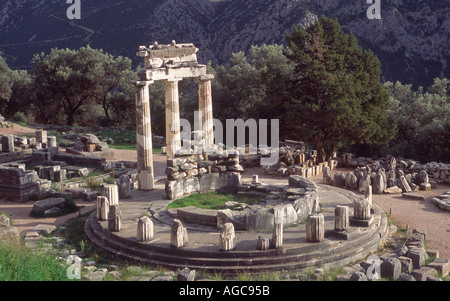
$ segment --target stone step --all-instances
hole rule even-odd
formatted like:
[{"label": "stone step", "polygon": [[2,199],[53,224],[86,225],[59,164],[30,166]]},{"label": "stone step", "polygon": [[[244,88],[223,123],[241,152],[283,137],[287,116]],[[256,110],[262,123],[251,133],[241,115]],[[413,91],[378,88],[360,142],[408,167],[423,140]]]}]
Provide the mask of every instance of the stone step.
[{"label": "stone step", "polygon": [[219,272],[234,273],[245,270],[256,271],[296,270],[313,267],[319,262],[323,265],[334,265],[345,264],[365,257],[377,249],[380,238],[386,233],[386,223],[382,221],[380,226],[372,232],[364,234],[352,244],[340,248],[327,248],[318,251],[318,244],[313,244],[307,248],[280,249],[264,251],[232,252],[200,252],[170,248],[159,248],[148,245],[141,246],[123,238],[106,233],[96,220],[92,214],[85,225],[85,232],[88,239],[95,247],[103,250],[120,260],[131,261],[143,264],[158,265],[171,269],[179,269],[187,266],[192,269],[200,269],[212,272]]}]

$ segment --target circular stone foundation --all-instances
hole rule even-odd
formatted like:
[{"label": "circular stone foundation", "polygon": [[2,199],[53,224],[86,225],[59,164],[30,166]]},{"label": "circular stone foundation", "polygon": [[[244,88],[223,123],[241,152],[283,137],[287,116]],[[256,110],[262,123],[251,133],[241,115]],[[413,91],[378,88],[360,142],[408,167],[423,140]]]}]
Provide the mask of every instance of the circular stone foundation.
[{"label": "circular stone foundation", "polygon": [[[289,271],[320,267],[324,269],[339,267],[365,258],[383,244],[387,235],[387,223],[385,215],[377,206],[373,206],[373,222],[366,226],[350,226],[347,231],[340,233],[334,232],[334,208],[338,205],[349,206],[351,216],[353,213],[353,202],[357,197],[353,192],[325,185],[317,185],[321,206],[321,212],[324,216],[325,240],[317,243],[308,242],[306,238],[306,226],[303,222],[283,228],[283,245],[276,249],[272,247],[267,250],[257,250],[258,238],[272,239],[273,229],[245,230],[236,230],[235,247],[230,251],[220,251],[219,246],[220,232],[217,227],[183,222],[189,234],[189,242],[185,247],[177,248],[171,246],[171,225],[174,218],[165,209],[170,201],[165,198],[164,184],[156,183],[155,190],[148,192],[133,190],[132,198],[119,201],[122,218],[122,229],[118,232],[109,232],[107,221],[99,221],[94,212],[85,222],[85,236],[97,248],[120,260],[146,265],[156,265],[175,270],[184,268],[199,269],[213,273],[234,274],[245,271],[255,272],[289,270]],[[137,225],[139,218],[149,213],[154,225],[154,239],[149,242],[137,242]],[[280,184],[287,185],[287,180],[280,180]]]}]

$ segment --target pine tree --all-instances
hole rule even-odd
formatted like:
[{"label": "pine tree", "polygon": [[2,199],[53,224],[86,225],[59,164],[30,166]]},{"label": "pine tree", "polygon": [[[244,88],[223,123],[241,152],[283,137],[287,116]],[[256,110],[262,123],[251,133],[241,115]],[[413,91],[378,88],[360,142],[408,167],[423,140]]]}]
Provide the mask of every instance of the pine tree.
[{"label": "pine tree", "polygon": [[379,144],[389,141],[395,135],[396,127],[390,124],[386,111],[389,104],[389,94],[380,82],[380,63],[374,54],[361,48],[355,36],[351,33],[347,34],[343,32],[337,20],[321,17],[319,21],[304,30],[301,26],[294,26],[292,33],[287,35],[287,50],[285,54],[295,65],[294,78],[294,85],[290,92],[289,100],[285,103],[287,115],[287,126],[290,138],[303,140],[312,144],[318,150],[318,158],[328,160],[338,145],[359,143],[372,144]]}]

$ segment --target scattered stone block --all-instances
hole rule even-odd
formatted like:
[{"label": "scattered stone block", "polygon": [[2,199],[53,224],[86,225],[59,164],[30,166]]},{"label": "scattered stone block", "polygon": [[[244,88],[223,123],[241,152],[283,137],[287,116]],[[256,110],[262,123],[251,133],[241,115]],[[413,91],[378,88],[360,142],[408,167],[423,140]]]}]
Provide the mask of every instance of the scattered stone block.
[{"label": "scattered stone block", "polygon": [[43,214],[45,215],[43,216],[52,216],[59,215],[61,211],[61,209],[57,207],[52,207],[54,208],[51,208],[47,210],[45,210]]},{"label": "scattered stone block", "polygon": [[423,248],[419,247],[414,247],[409,250],[407,254],[407,257],[412,259],[413,267],[413,269],[418,269],[422,266],[423,266],[428,256],[427,256],[426,252]]},{"label": "scattered stone block", "polygon": [[39,143],[47,143],[47,131],[43,130],[37,130],[35,133],[36,138],[36,142]]},{"label": "scattered stone block", "polygon": [[20,238],[20,235],[16,227],[12,226],[4,226],[0,227],[0,242],[4,243],[13,242],[19,242]]},{"label": "scattered stone block", "polygon": [[413,266],[412,259],[408,257],[403,256],[399,256],[398,259],[401,263],[401,272],[404,273],[411,273],[412,269],[413,271]]},{"label": "scattered stone block", "polygon": [[194,281],[195,279],[196,271],[188,268],[184,268],[184,269],[180,271],[177,275],[177,280],[180,281]]},{"label": "scattered stone block", "polygon": [[385,194],[400,194],[402,193],[402,189],[397,186],[391,186],[393,187],[386,188],[384,191]]},{"label": "scattered stone block", "polygon": [[65,199],[63,198],[47,198],[49,199],[39,200],[41,201],[36,201],[33,206],[32,211],[38,214],[42,214],[45,211],[55,207],[57,207],[61,209],[64,207],[65,203]]},{"label": "scattered stone block", "polygon": [[408,199],[416,200],[421,201],[425,200],[424,196],[419,193],[413,192],[404,192],[403,194],[402,192],[402,197]]},{"label": "scattered stone block", "polygon": [[393,257],[383,261],[381,264],[381,273],[382,277],[385,277],[393,280],[397,280],[399,277],[402,271],[402,266],[400,260],[398,260],[398,259]]},{"label": "scattered stone block", "polygon": [[412,275],[402,272],[404,273],[401,273],[398,280],[401,281],[416,281],[416,280]]},{"label": "scattered stone block", "polygon": [[352,273],[349,279],[349,281],[368,281],[368,280],[367,276],[362,272],[359,271]]},{"label": "scattered stone block", "polygon": [[426,250],[426,251],[428,255],[429,256],[434,258],[437,259],[439,258],[439,250],[435,249],[430,249]]},{"label": "scattered stone block", "polygon": [[95,191],[84,191],[80,192],[80,197],[86,202],[90,202],[96,200],[98,195],[98,192],[94,190]]},{"label": "scattered stone block", "polygon": [[417,281],[426,281],[427,277],[429,276],[433,276],[437,275],[437,271],[434,269],[429,267],[423,266],[418,269],[414,269],[411,273],[411,274],[416,280]]},{"label": "scattered stone block", "polygon": [[434,269],[441,275],[445,277],[445,276],[449,275],[450,271],[450,259],[448,258],[437,258],[431,263],[427,265],[429,267]]},{"label": "scattered stone block", "polygon": [[44,233],[49,234],[57,227],[54,225],[44,224],[40,224],[36,226],[31,230],[38,233]]},{"label": "scattered stone block", "polygon": [[2,141],[2,151],[5,152],[10,153],[14,152],[14,136],[12,135],[3,135],[2,138],[1,143]]},{"label": "scattered stone block", "polygon": [[10,226],[10,220],[6,215],[2,214],[0,216],[0,226],[7,227],[5,226]]}]

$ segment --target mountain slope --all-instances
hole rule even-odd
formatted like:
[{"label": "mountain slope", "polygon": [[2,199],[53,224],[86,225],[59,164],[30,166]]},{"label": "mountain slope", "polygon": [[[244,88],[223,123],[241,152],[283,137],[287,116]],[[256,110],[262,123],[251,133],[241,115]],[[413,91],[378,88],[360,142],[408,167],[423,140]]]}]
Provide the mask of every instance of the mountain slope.
[{"label": "mountain slope", "polygon": [[449,76],[449,54],[447,50],[450,36],[450,10],[444,1],[407,1],[400,0],[382,1],[382,20],[367,20],[366,13],[369,6],[365,0],[224,0],[220,1],[202,0],[97,0],[91,1],[81,0],[81,20],[68,20],[65,13],[69,5],[60,0],[1,0],[4,4],[0,10],[0,49],[12,68],[29,68],[33,54],[50,51],[52,47],[65,48],[76,48],[89,44],[93,47],[100,48],[115,55],[121,55],[131,57],[136,65],[141,61],[134,56],[139,45],[150,45],[155,41],[161,43],[180,42],[192,42],[200,48],[199,59],[203,64],[210,60],[215,63],[225,63],[233,52],[248,50],[251,45],[284,43],[286,34],[296,24],[309,25],[322,15],[338,18],[344,29],[353,31],[363,46],[375,52],[381,60],[384,80],[399,80],[405,83],[428,85],[434,77]]}]

